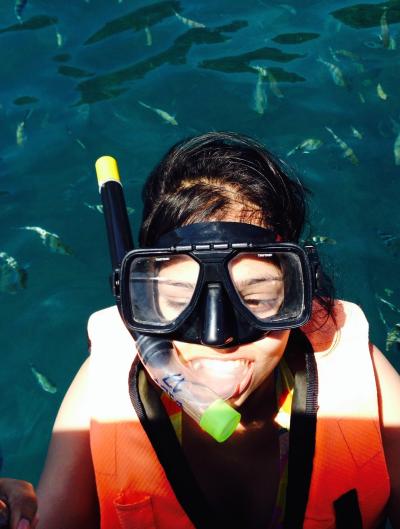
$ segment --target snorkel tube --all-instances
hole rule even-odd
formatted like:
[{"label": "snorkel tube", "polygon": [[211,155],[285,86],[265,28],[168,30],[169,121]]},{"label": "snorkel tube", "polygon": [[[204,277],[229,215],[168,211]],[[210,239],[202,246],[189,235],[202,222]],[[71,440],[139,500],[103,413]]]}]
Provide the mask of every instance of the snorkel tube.
[{"label": "snorkel tube", "polygon": [[[146,370],[156,384],[174,400],[190,416],[208,433],[218,442],[222,442],[229,438],[235,430],[240,420],[240,414],[219,396],[206,386],[194,380],[189,370],[180,362],[172,342],[166,339],[129,330],[135,341],[139,357]],[[100,194],[102,200],[113,272],[113,291],[120,314],[122,315],[119,288],[119,271],[124,257],[133,247],[133,241],[123,191],[116,160],[109,156],[103,156],[97,160],[95,164]]]}]

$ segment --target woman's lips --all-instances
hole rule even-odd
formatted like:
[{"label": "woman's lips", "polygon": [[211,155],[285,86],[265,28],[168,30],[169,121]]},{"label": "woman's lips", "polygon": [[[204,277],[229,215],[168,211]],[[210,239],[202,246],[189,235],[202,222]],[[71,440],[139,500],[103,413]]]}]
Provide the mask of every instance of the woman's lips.
[{"label": "woman's lips", "polygon": [[209,358],[196,358],[186,363],[192,374],[198,382],[207,386],[223,399],[227,399],[238,396],[244,392],[248,387],[252,378],[254,367],[254,362],[242,358],[234,360]]}]

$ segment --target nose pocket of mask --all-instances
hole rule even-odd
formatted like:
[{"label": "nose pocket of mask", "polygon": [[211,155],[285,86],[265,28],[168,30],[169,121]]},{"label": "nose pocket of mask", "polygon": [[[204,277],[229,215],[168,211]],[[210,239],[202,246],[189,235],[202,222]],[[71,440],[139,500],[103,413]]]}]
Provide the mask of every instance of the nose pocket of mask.
[{"label": "nose pocket of mask", "polygon": [[202,333],[202,344],[209,346],[219,346],[232,343],[235,333],[233,327],[234,317],[229,299],[225,292],[221,283],[209,283],[204,294],[204,313]]}]

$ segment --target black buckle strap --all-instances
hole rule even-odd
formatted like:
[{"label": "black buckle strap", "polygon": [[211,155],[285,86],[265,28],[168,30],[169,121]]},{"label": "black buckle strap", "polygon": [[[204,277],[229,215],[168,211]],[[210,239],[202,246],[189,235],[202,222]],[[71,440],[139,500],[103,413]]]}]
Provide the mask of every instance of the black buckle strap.
[{"label": "black buckle strap", "polygon": [[295,382],[290,425],[289,445],[288,480],[286,495],[286,503],[284,525],[285,529],[302,529],[307,505],[313,467],[313,460],[315,449],[315,443],[317,412],[318,406],[317,402],[318,396],[318,373],[313,349],[307,337],[300,330],[296,329],[291,332],[290,339],[295,350],[305,352],[305,360],[302,368],[297,369],[295,376]]},{"label": "black buckle strap", "polygon": [[141,423],[154,449],[159,461],[163,468],[175,494],[181,506],[197,529],[215,529],[223,527],[223,525],[208,503],[199,487],[182,450],[170,420],[154,387],[147,381],[143,366],[137,357],[133,363],[129,375],[129,392],[132,404]]},{"label": "black buckle strap", "polygon": [[362,529],[363,527],[361,513],[359,505],[357,492],[356,489],[351,489],[334,501],[334,507],[336,519],[336,529]]}]

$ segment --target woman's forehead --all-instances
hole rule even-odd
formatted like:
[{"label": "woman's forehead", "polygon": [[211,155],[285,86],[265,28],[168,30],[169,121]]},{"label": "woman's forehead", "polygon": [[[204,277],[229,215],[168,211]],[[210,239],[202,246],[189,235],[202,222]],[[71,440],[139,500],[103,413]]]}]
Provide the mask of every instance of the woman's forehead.
[{"label": "woman's forehead", "polygon": [[[211,216],[209,219],[210,222],[235,222],[255,225],[259,227],[268,228],[265,224],[264,218],[265,216],[258,206],[248,203],[232,202],[229,207],[223,210],[217,215]],[[195,218],[186,224],[192,224],[196,222]]]}]

